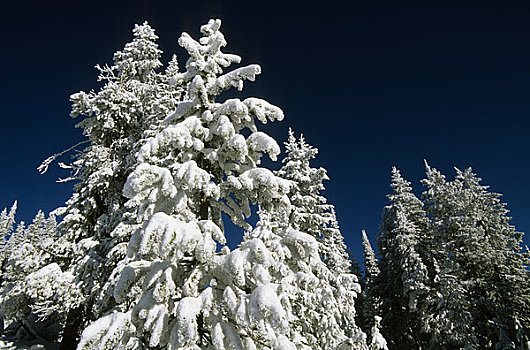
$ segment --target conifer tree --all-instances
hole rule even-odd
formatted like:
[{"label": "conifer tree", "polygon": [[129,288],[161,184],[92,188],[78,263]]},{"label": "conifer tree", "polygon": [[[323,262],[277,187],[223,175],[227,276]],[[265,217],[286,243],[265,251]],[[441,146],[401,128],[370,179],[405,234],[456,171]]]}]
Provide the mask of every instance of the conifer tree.
[{"label": "conifer tree", "polygon": [[[330,342],[337,349],[366,348],[365,335],[352,323],[337,323],[355,315],[340,315],[340,304],[331,297],[334,291],[323,277],[333,275],[320,258],[316,239],[287,225],[278,225],[267,213],[282,213],[277,217],[288,217],[291,209],[288,195],[292,183],[259,166],[261,156],[266,153],[274,160],[280,150],[274,139],[257,129],[255,119],[265,122],[283,119],[283,113],[279,108],[257,98],[235,99],[217,102],[218,94],[232,86],[242,90],[243,80],[253,80],[261,69],[255,64],[223,73],[224,68],[240,61],[240,57],[220,52],[227,43],[219,30],[220,20],[212,20],[201,28],[202,36],[198,42],[184,32],[178,42],[191,54],[183,74],[174,69],[173,85],[184,87],[184,97],[173,112],[164,119],[163,127],[142,143],[136,157],[137,165],[127,179],[123,191],[126,199],[124,220],[110,233],[121,241],[108,254],[115,267],[103,287],[94,310],[96,318],[83,332],[78,348],[113,348],[117,346],[178,349],[308,349],[319,343]],[[262,211],[260,224],[246,235],[242,244],[232,252],[226,245],[219,251],[216,246],[225,244],[221,213],[241,227],[252,229],[245,219],[251,215],[251,204],[258,204]],[[318,320],[334,327],[315,327],[314,321],[323,307],[329,307],[332,318]],[[355,286],[354,276],[342,275],[342,285]],[[339,290],[344,300],[355,297],[355,291]],[[323,293],[314,293],[314,287]]]},{"label": "conifer tree", "polygon": [[348,251],[348,259],[350,260],[351,264],[351,273],[355,275],[357,277],[358,281],[361,281],[362,277],[362,271],[361,266],[357,259],[354,255],[352,251]]},{"label": "conifer tree", "polygon": [[[16,225],[16,229],[10,234],[4,246],[1,276],[1,280],[2,294],[6,294],[8,290],[12,289],[12,284],[18,280],[18,275],[19,269],[15,267],[25,263],[18,260],[19,251],[26,238],[25,226],[25,222],[21,221]],[[11,227],[14,227],[14,216],[16,209],[16,201],[14,206],[15,210],[11,210],[10,214],[13,213],[8,220],[13,223],[13,224],[10,223]]]},{"label": "conifer tree", "polygon": [[[159,73],[161,51],[156,43],[157,37],[149,24],[136,25],[133,31],[134,39],[114,55],[114,63],[110,66],[96,66],[100,73],[99,80],[104,82],[104,86],[98,91],[76,93],[71,96],[72,106],[71,117],[85,117],[78,125],[88,139],[72,148],[88,143],[72,164],[59,164],[72,170],[71,176],[63,181],[74,179],[79,181],[74,187],[74,193],[65,208],[56,211],[63,217],[59,228],[66,239],[55,247],[62,257],[58,263],[63,271],[69,270],[76,277],[68,292],[73,294],[67,303],[63,306],[68,315],[62,338],[62,348],[69,349],[74,347],[81,326],[87,319],[95,316],[90,314],[98,300],[98,294],[113,268],[112,257],[108,254],[122,242],[121,238],[110,235],[124,216],[126,198],[121,194],[126,180],[136,164],[135,154],[139,149],[141,141],[157,132],[163,119],[175,106],[181,92],[176,88],[170,86],[167,74]],[[65,152],[47,158],[39,169],[43,172],[53,160]],[[167,68],[170,73],[176,64],[175,57]]]},{"label": "conifer tree", "polygon": [[71,279],[67,281],[61,280],[57,274],[60,270],[56,264],[50,268],[48,266],[53,259],[55,253],[53,248],[57,235],[55,218],[53,214],[47,218],[43,212],[39,211],[28,228],[23,223],[19,224],[16,231],[8,242],[10,246],[2,274],[2,291],[0,299],[0,309],[3,316],[10,323],[6,333],[15,333],[21,330],[26,333],[30,342],[34,337],[42,344],[47,344],[44,338],[51,339],[58,336],[59,329],[54,325],[63,320],[55,311],[60,308],[60,299],[64,300],[66,296],[54,295],[53,288],[62,282],[68,283]]},{"label": "conifer tree", "polygon": [[365,269],[365,283],[369,286],[373,286],[375,281],[379,275],[380,271],[377,258],[369,240],[365,230],[362,230],[362,243],[364,251]]},{"label": "conifer tree", "polygon": [[15,222],[15,218],[17,207],[17,201],[15,201],[8,212],[7,213],[7,208],[4,208],[2,212],[0,214],[0,233],[2,236],[2,238],[7,239],[11,234],[12,233]]},{"label": "conifer tree", "polygon": [[[12,234],[15,222],[15,218],[17,207],[17,201],[15,201],[9,211],[9,213],[5,207],[0,214],[0,241],[2,242],[0,246],[0,273],[4,274],[3,273],[5,264],[9,255],[11,249],[14,243],[8,241]],[[3,279],[1,279],[0,283],[2,283]]]},{"label": "conifer tree", "polygon": [[359,318],[363,328],[366,332],[370,332],[373,338],[380,331],[374,332],[376,325],[380,316],[381,301],[377,294],[377,286],[376,284],[380,273],[378,261],[365,230],[362,230],[362,241],[364,260],[364,275],[362,281],[362,289],[360,310],[361,314]]},{"label": "conifer tree", "polygon": [[523,253],[521,248],[522,234],[509,224],[508,211],[505,204],[501,202],[499,194],[488,192],[488,187],[480,184],[481,179],[476,176],[470,168],[463,171],[456,169],[455,180],[449,183],[437,182],[438,172],[427,165],[427,178],[425,182],[428,186],[426,197],[431,205],[429,209],[440,231],[440,239],[447,258],[441,276],[441,280],[453,279],[452,285],[458,284],[464,295],[467,307],[465,311],[472,320],[477,347],[482,348],[490,346],[505,348],[517,343],[517,333],[523,334],[528,331],[529,300],[528,255]]},{"label": "conifer tree", "polygon": [[426,205],[426,211],[432,222],[431,234],[435,243],[431,248],[431,256],[436,269],[432,287],[436,292],[433,297],[431,312],[425,312],[425,320],[431,333],[429,344],[429,348],[444,347],[478,348],[477,334],[474,330],[474,320],[471,312],[472,304],[462,277],[463,271],[451,259],[450,255],[454,253],[452,243],[455,237],[455,222],[450,211],[450,201],[454,200],[454,195],[457,191],[453,183],[447,181],[444,175],[426,163],[427,177],[422,182],[428,188],[423,194],[423,198]]},{"label": "conifer tree", "polygon": [[[295,229],[312,236],[316,239],[320,258],[326,265],[327,269],[315,265],[313,273],[320,282],[314,286],[312,290],[305,290],[306,294],[328,295],[328,301],[314,299],[299,301],[311,312],[297,316],[306,322],[307,330],[302,328],[302,332],[309,341],[310,348],[338,347],[346,335],[357,339],[361,333],[354,320],[356,312],[354,303],[359,291],[357,276],[351,273],[349,260],[333,207],[320,192],[324,190],[323,180],[328,180],[325,168],[312,168],[309,163],[319,153],[317,149],[307,144],[302,135],[297,141],[291,129],[286,144],[286,156],[283,160],[284,165],[276,174],[292,182],[289,196],[291,203],[291,211],[288,218],[283,218],[280,212],[274,215],[276,222],[285,229]],[[328,324],[324,326],[320,320],[328,320]],[[340,329],[351,329],[343,334]],[[335,309],[341,304],[340,313]]]},{"label": "conifer tree", "polygon": [[3,280],[13,282],[24,279],[28,274],[47,264],[50,259],[50,255],[47,250],[49,245],[51,244],[50,239],[54,238],[56,226],[54,217],[46,218],[43,212],[39,210],[36,215],[31,224],[25,227],[24,221],[20,223],[8,243],[10,247],[9,252],[4,270]]},{"label": "conifer tree", "polygon": [[294,228],[310,234],[318,239],[320,255],[330,270],[335,271],[339,274],[349,272],[350,266],[343,237],[340,231],[334,208],[320,192],[325,189],[323,182],[329,179],[324,168],[314,168],[310,167],[310,161],[316,157],[318,150],[306,143],[302,134],[298,142],[290,128],[288,140],[285,144],[286,150],[286,157],[282,160],[284,164],[277,174],[282,177],[293,182],[289,195],[292,205],[292,209],[289,219]]},{"label": "conifer tree", "polygon": [[[258,288],[248,296],[253,305],[246,316],[244,308],[239,317],[250,317],[250,328],[261,327],[260,336],[244,333],[247,327],[228,317],[223,299],[228,287],[238,283],[226,279],[225,275],[237,272],[238,264],[243,262],[241,256],[225,247],[220,256],[216,244],[226,244],[220,218],[223,211],[234,223],[250,229],[244,218],[251,214],[250,204],[255,203],[266,209],[275,206],[288,207],[289,183],[277,177],[269,170],[258,167],[262,154],[267,153],[273,160],[279,152],[279,147],[271,137],[257,130],[255,118],[263,122],[283,119],[283,111],[263,100],[253,98],[216,101],[218,94],[231,87],[242,88],[243,80],[254,80],[260,69],[257,65],[246,66],[223,74],[223,68],[240,61],[240,57],[220,52],[227,43],[219,30],[220,20],[213,20],[200,28],[203,36],[198,42],[184,32],[178,42],[190,53],[185,72],[174,75],[172,84],[184,86],[184,99],[164,121],[165,127],[142,144],[137,155],[138,164],[127,180],[122,193],[128,198],[126,219],[110,235],[123,238],[124,242],[111,251],[116,266],[103,288],[95,313],[102,315],[85,329],[78,348],[89,348],[95,344],[103,348],[111,348],[120,344],[130,346],[180,348],[239,348],[244,343],[259,347],[283,348],[290,342],[285,334],[263,333],[264,322],[278,322],[267,312],[273,287]],[[249,137],[240,133],[242,129],[249,130]]]},{"label": "conifer tree", "polygon": [[381,310],[383,331],[392,348],[401,349],[419,349],[425,347],[422,342],[429,327],[422,323],[430,295],[428,270],[424,262],[428,257],[430,238],[427,234],[429,227],[429,223],[423,208],[423,204],[411,191],[410,183],[403,178],[395,166],[392,170],[392,177],[391,186],[394,192],[388,196],[390,204],[384,208],[377,242],[381,257],[379,261],[380,273],[376,281],[376,293],[381,301]]},{"label": "conifer tree", "polygon": [[[265,153],[274,161],[280,150],[275,140],[257,129],[256,119],[263,123],[284,119],[281,109],[258,98],[217,100],[222,92],[233,87],[242,90],[244,80],[253,81],[260,72],[259,65],[250,65],[224,73],[224,69],[239,61],[241,57],[221,52],[226,43],[217,19],[201,27],[202,37],[197,41],[184,32],[178,42],[190,55],[184,72],[180,73],[175,55],[163,75],[156,72],[161,65],[154,31],[146,24],[134,27],[134,41],[115,54],[113,66],[98,67],[104,86],[97,92],[72,94],[72,116],[85,116],[79,124],[88,140],[73,147],[88,143],[72,164],[59,164],[72,170],[71,179],[77,180],[72,198],[54,213],[63,217],[56,233],[55,220],[47,219],[40,211],[28,229],[22,222],[13,237],[27,242],[21,245],[45,257],[28,270],[22,283],[14,282],[12,290],[20,289],[20,303],[5,302],[27,327],[30,313],[47,321],[56,320],[57,330],[50,341],[60,341],[62,349],[166,348],[171,349],[326,349],[367,349],[366,336],[355,324],[354,301],[360,290],[355,277],[350,271],[335,213],[317,194],[326,173],[320,169],[315,197],[323,204],[325,220],[317,224],[322,231],[303,232],[288,221],[276,221],[290,216],[292,208],[288,195],[295,184],[258,165]],[[225,245],[223,217],[248,230],[240,247],[232,251]],[[260,221],[254,229],[246,220],[252,214],[251,205],[260,206]],[[47,159],[40,168],[42,172],[63,152]]]},{"label": "conifer tree", "polygon": [[[271,288],[277,292],[268,298],[279,298],[280,302],[276,312],[285,316],[286,323],[280,327],[268,322],[269,332],[281,333],[271,338],[283,339],[281,344],[275,345],[273,349],[367,349],[366,336],[353,321],[354,314],[346,314],[355,311],[353,304],[359,289],[358,284],[353,291],[350,286],[357,284],[352,274],[340,275],[343,285],[337,288],[334,283],[334,275],[320,259],[318,249],[318,242],[312,235],[292,229],[289,224],[276,222],[277,215],[261,214],[261,219],[256,228],[246,236],[240,248],[227,255],[226,260],[236,259],[245,250],[252,250],[251,261],[245,253],[239,269],[243,276],[244,285],[239,285],[240,278],[231,278],[231,286],[238,298],[232,297],[231,317],[242,321],[240,328],[247,329],[246,321],[241,319],[241,312],[249,302],[244,301],[263,288]],[[252,292],[245,295],[247,288]],[[261,349],[263,344],[255,344]]]},{"label": "conifer tree", "polygon": [[[522,233],[517,232],[509,222],[508,213],[498,194],[488,192],[486,186],[480,185],[480,179],[469,169],[462,171],[458,170],[454,181],[448,183],[439,172],[427,165],[427,179],[423,182],[428,186],[424,196],[429,204],[428,211],[432,218],[436,236],[439,240],[438,249],[440,272],[436,280],[441,297],[437,311],[433,319],[439,331],[437,344],[457,344],[473,348],[497,347],[504,348],[512,348],[518,341],[518,335],[521,340],[528,328],[527,317],[530,304],[528,297],[528,256],[521,252]],[[450,318],[452,323],[447,323]]]}]

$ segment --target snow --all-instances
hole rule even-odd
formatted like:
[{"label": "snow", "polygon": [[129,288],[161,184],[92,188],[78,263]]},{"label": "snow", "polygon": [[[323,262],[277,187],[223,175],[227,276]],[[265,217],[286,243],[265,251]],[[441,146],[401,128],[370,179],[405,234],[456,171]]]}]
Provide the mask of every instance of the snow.
[{"label": "snow", "polygon": [[128,177],[123,190],[123,195],[130,199],[143,192],[150,189],[153,183],[158,184],[158,187],[161,193],[166,196],[170,196],[176,192],[172,176],[168,169],[144,163],[138,166],[132,174]]},{"label": "snow", "polygon": [[62,272],[57,263],[52,263],[30,274],[25,278],[26,284],[25,288],[28,293],[28,296],[35,298],[41,297],[43,299],[49,299],[56,291],[59,286],[68,284],[72,281],[73,277],[69,272]]},{"label": "snow", "polygon": [[191,160],[186,162],[179,166],[177,171],[175,175],[175,184],[180,188],[194,190],[205,190],[211,188],[213,193],[207,193],[211,195],[217,192],[218,196],[218,189],[217,191],[211,186],[209,187],[211,175],[208,172],[197,166],[197,163],[193,160]]},{"label": "snow", "polygon": [[249,115],[249,110],[246,104],[239,99],[228,99],[221,104],[216,106],[215,111],[215,117],[219,117],[223,115],[230,116],[232,122],[237,124],[241,124],[244,120],[248,122],[251,121],[251,117]]},{"label": "snow", "polygon": [[249,305],[249,313],[250,319],[253,323],[257,324],[260,330],[267,333],[271,331],[266,324],[270,324],[275,329],[281,331],[288,328],[287,315],[276,292],[276,286],[272,284],[264,284],[256,287],[250,296]]},{"label": "snow", "polygon": [[297,350],[297,348],[286,336],[282,335],[281,335],[274,341],[273,346],[273,350]]},{"label": "snow", "polygon": [[198,297],[184,297],[178,304],[176,314],[176,322],[171,332],[170,343],[178,346],[179,347],[185,347],[196,343],[199,337],[198,332],[197,317],[201,311],[202,303],[202,299]]},{"label": "snow", "polygon": [[212,123],[210,130],[212,134],[220,136],[225,139],[229,139],[233,137],[235,135],[235,131],[234,127],[232,123],[226,115],[220,115],[216,122]]},{"label": "snow", "polygon": [[196,247],[202,245],[203,241],[203,235],[197,223],[191,222],[187,223],[159,211],[151,217],[144,229],[138,231],[133,235],[139,238],[137,248],[134,244],[129,247],[129,254],[136,252],[141,256],[159,256],[163,258],[174,256],[178,259],[182,258],[187,253],[193,253]]},{"label": "snow", "polygon": [[240,92],[243,88],[243,80],[254,81],[257,75],[261,74],[261,66],[254,64],[248,66],[239,68],[232,71],[224,75],[218,77],[215,84],[208,90],[208,93],[213,94],[217,94],[231,87],[236,87]]},{"label": "snow", "polygon": [[298,231],[290,229],[287,233],[283,239],[286,245],[292,246],[298,254],[297,258],[303,260],[307,259],[320,260],[318,253],[318,247],[316,239],[312,236],[308,234]]},{"label": "snow", "polygon": [[258,120],[264,124],[266,124],[268,120],[273,121],[279,121],[283,120],[284,116],[283,111],[279,107],[275,106],[264,100],[257,98],[248,98],[243,101],[250,111]]},{"label": "snow", "polygon": [[130,320],[130,313],[115,312],[103,317],[93,322],[83,330],[77,349],[80,350],[103,349],[108,349],[117,348],[117,346],[121,341],[124,334],[131,327]]},{"label": "snow", "polygon": [[277,155],[280,154],[280,147],[274,139],[268,135],[262,132],[255,132],[249,136],[247,140],[248,145],[251,150],[255,152],[264,153],[268,154],[272,161],[277,161]]},{"label": "snow", "polygon": [[243,187],[249,191],[255,191],[264,190],[268,192],[273,196],[285,193],[289,190],[291,183],[274,175],[269,169],[261,168],[254,168],[248,170],[241,174],[237,180]]},{"label": "snow", "polygon": [[[200,138],[207,138],[209,134],[209,130],[203,126],[201,121],[196,115],[192,115],[175,125],[169,125],[154,137],[148,139],[140,149],[138,156],[138,160],[141,162],[145,162],[151,157],[156,155],[163,150],[167,150],[168,148],[187,149],[194,149],[199,152],[203,147],[203,144]],[[184,116],[185,114],[179,115],[178,117]]]},{"label": "snow", "polygon": [[243,346],[243,344],[236,330],[230,325],[225,322],[218,322],[214,327],[213,333],[212,342],[216,350],[246,350]]},{"label": "snow", "polygon": [[222,229],[210,220],[202,220],[198,222],[198,224],[204,234],[209,234],[216,241],[222,245],[226,244],[226,239],[225,237]]}]

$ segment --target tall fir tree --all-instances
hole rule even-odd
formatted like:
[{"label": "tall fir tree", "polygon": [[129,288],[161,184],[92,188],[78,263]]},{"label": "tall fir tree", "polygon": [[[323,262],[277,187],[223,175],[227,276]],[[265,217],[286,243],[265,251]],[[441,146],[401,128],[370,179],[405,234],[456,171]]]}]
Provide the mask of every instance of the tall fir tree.
[{"label": "tall fir tree", "polygon": [[[312,271],[321,282],[312,293],[329,295],[327,304],[321,300],[311,300],[314,306],[321,305],[319,310],[316,314],[310,305],[306,307],[313,312],[307,315],[299,315],[301,319],[305,319],[307,324],[306,338],[314,338],[310,343],[311,348],[337,347],[344,337],[340,329],[350,329],[344,334],[357,339],[361,331],[355,323],[355,300],[359,293],[359,288],[357,276],[351,273],[351,267],[343,237],[340,231],[334,208],[320,192],[325,189],[323,181],[328,179],[325,168],[312,168],[309,162],[316,157],[318,150],[306,143],[302,134],[298,141],[290,129],[288,140],[285,144],[286,152],[282,168],[277,171],[278,175],[292,183],[289,195],[291,202],[291,211],[288,218],[283,218],[280,212],[276,216],[276,222],[295,229],[313,236],[317,240],[319,256],[328,268]],[[320,319],[329,321],[327,325],[321,324]],[[338,313],[337,304],[342,305]],[[335,306],[330,300],[335,300]],[[309,289],[306,293],[312,294]],[[324,332],[322,328],[327,328]]]},{"label": "tall fir tree", "polygon": [[430,239],[428,235],[429,223],[421,201],[411,191],[410,183],[403,178],[398,170],[394,167],[392,171],[391,187],[393,191],[388,197],[390,204],[384,208],[377,244],[381,257],[379,261],[380,272],[375,284],[376,293],[381,301],[382,331],[390,344],[391,348],[400,349],[417,349],[426,348],[425,340],[429,327],[423,323],[424,313],[428,312],[431,291],[427,265],[424,261],[429,259],[429,245]]},{"label": "tall fir tree", "polygon": [[[528,297],[528,255],[521,251],[522,233],[518,232],[509,223],[508,211],[500,200],[500,194],[488,192],[486,186],[480,185],[481,180],[469,169],[462,171],[456,169],[455,181],[447,182],[439,172],[427,165],[427,179],[423,182],[428,186],[424,195],[429,206],[427,210],[433,219],[434,233],[438,240],[438,252],[440,272],[435,281],[438,285],[439,307],[432,321],[436,323],[438,334],[437,343],[447,345],[455,345],[472,348],[485,348],[489,347],[508,348],[528,346],[517,339],[523,339],[528,329],[527,317],[530,304]],[[450,318],[453,323],[447,323]]]},{"label": "tall fir tree", "polygon": [[[96,316],[92,314],[93,307],[98,301],[98,294],[113,268],[109,252],[121,242],[119,237],[114,237],[110,234],[122,220],[126,199],[121,192],[128,176],[137,164],[135,154],[139,149],[140,141],[156,133],[164,117],[175,107],[181,92],[169,85],[169,76],[157,71],[162,65],[160,61],[161,51],[156,43],[157,37],[149,24],[136,25],[133,31],[134,39],[114,55],[114,63],[110,66],[96,66],[100,73],[99,80],[105,83],[98,92],[92,91],[88,93],[82,91],[71,96],[72,106],[71,117],[85,117],[77,126],[82,128],[88,144],[76,157],[74,163],[61,166],[72,170],[70,178],[78,181],[74,188],[74,193],[64,209],[57,212],[64,217],[58,227],[67,238],[67,243],[57,247],[65,258],[60,263],[62,271],[68,270],[75,276],[70,301],[63,306],[68,315],[62,338],[62,348],[69,349],[74,347],[83,323]],[[65,152],[48,158],[39,169],[45,172],[50,162]],[[167,69],[171,71],[177,62],[172,62]]]},{"label": "tall fir tree", "polygon": [[348,250],[348,259],[350,260],[351,264],[351,273],[352,273],[357,277],[358,281],[361,281],[362,277],[362,271],[361,266],[359,262],[351,250]]},{"label": "tall fir tree", "polygon": [[456,347],[470,349],[478,348],[477,334],[474,330],[474,320],[471,312],[472,306],[464,281],[461,277],[462,269],[451,260],[452,246],[456,226],[450,210],[456,191],[454,184],[446,180],[445,176],[425,162],[427,178],[421,181],[427,188],[423,195],[426,211],[432,223],[431,234],[435,243],[431,248],[431,257],[436,270],[432,285],[434,292],[431,312],[425,312],[425,321],[431,333],[429,344],[429,348],[452,348]]},{"label": "tall fir tree", "polygon": [[[246,66],[223,74],[223,68],[240,61],[240,57],[220,52],[227,43],[219,30],[220,20],[213,20],[200,28],[203,35],[198,42],[184,32],[178,42],[190,53],[185,72],[174,75],[173,84],[185,86],[184,99],[165,120],[166,126],[142,144],[137,156],[138,165],[127,180],[122,193],[128,198],[126,220],[116,227],[112,235],[129,238],[111,252],[116,262],[115,268],[104,286],[96,311],[101,316],[83,331],[79,348],[89,348],[95,344],[103,348],[111,348],[120,344],[130,346],[180,348],[243,348],[263,348],[286,349],[299,342],[296,333],[290,333],[292,320],[286,317],[285,305],[279,304],[278,285],[267,279],[267,266],[260,268],[260,262],[270,264],[275,260],[264,261],[266,238],[251,242],[231,252],[226,246],[219,252],[215,246],[225,244],[221,218],[221,211],[236,224],[249,229],[250,225],[245,220],[251,213],[250,203],[257,203],[264,209],[289,210],[289,182],[277,177],[269,170],[258,166],[264,152],[274,159],[279,152],[279,147],[271,137],[257,130],[255,119],[265,122],[283,119],[283,111],[261,99],[252,98],[215,101],[219,94],[230,87],[242,88],[243,80],[254,80],[260,69],[257,65]],[[279,249],[279,254],[286,254],[288,240]],[[298,246],[297,235],[293,235],[293,249]],[[315,257],[311,254],[302,256],[305,260]],[[240,132],[245,129],[248,137]]]},{"label": "tall fir tree", "polygon": [[364,255],[365,272],[364,277],[366,285],[373,286],[375,281],[379,275],[380,271],[378,261],[369,239],[365,230],[362,230],[362,243]]},{"label": "tall fir tree", "polygon": [[362,242],[365,268],[362,283],[362,292],[360,300],[360,315],[359,319],[365,331],[370,333],[372,340],[372,348],[377,349],[387,349],[387,343],[381,334],[379,329],[381,320],[381,300],[378,295],[377,284],[380,274],[379,263],[376,256],[365,230],[362,230]]}]

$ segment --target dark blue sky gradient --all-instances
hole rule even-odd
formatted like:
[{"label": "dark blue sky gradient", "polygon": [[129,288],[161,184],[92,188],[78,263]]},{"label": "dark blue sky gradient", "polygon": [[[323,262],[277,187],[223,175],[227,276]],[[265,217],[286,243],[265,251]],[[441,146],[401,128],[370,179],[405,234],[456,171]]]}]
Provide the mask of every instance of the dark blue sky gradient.
[{"label": "dark blue sky gradient", "polygon": [[98,2],[25,1],[19,4],[4,2],[1,6],[0,34],[2,39],[0,99],[1,106],[0,207],[10,206],[14,199],[19,199],[18,220],[30,220],[39,208],[48,211],[63,204],[71,192],[72,184],[55,184],[54,179],[68,175],[54,166],[42,177],[35,169],[46,156],[67,148],[82,139],[80,130],[74,128],[76,121],[69,118],[69,95],[80,90],[98,89],[96,64],[111,63],[113,53],[131,39],[133,25],[147,20],[157,30],[166,63],[175,51],[183,64],[188,57],[175,43],[183,30],[198,38],[199,27],[212,17],[223,19],[222,30],[229,42],[225,52],[241,54],[244,64],[259,63],[264,71],[256,82],[247,84],[242,96],[258,96],[280,106],[286,113],[286,121],[266,125],[264,129],[281,142],[286,139],[288,126],[304,134],[309,142],[321,150],[316,164],[328,169],[331,180],[327,184],[326,197],[336,206],[339,220],[348,245],[361,261],[360,232],[364,227],[374,239],[389,189],[390,169],[395,164],[412,183],[418,195],[423,189],[419,181],[424,175],[423,158],[453,179],[453,166],[464,168],[471,166],[495,192],[503,193],[516,227],[530,233],[529,197],[530,65],[530,3],[525,2],[491,6],[483,2],[472,5],[395,4],[380,2],[324,2],[311,7],[310,2],[198,1],[154,1]]}]

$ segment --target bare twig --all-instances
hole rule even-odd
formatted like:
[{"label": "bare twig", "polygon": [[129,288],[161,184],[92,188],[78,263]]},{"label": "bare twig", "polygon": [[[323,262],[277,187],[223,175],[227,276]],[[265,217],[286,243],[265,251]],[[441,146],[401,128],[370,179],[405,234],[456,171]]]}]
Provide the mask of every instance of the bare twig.
[{"label": "bare twig", "polygon": [[45,174],[48,169],[49,165],[56,159],[61,156],[70,151],[81,145],[89,142],[89,140],[84,140],[61,152],[55,154],[49,157],[42,162],[37,169],[38,170],[40,174]]}]

